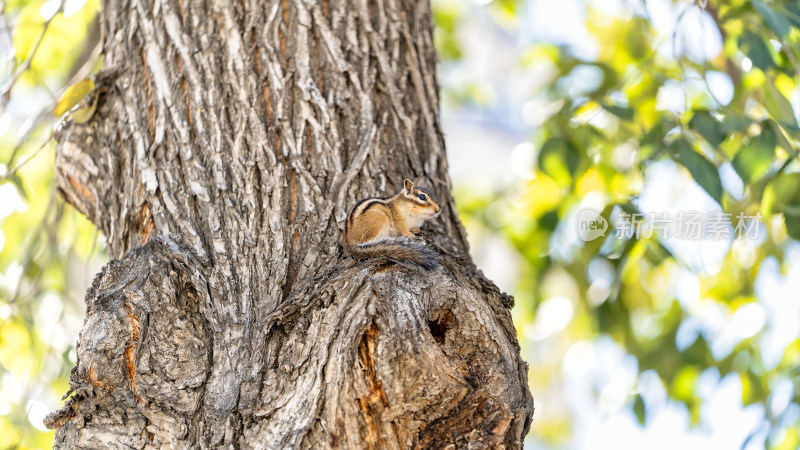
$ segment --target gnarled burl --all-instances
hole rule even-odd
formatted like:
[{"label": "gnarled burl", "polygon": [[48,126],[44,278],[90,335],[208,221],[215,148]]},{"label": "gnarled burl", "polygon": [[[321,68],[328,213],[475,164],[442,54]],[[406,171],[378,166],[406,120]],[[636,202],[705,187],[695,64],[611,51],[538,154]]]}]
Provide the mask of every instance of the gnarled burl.
[{"label": "gnarled burl", "polygon": [[[66,124],[57,136],[56,177],[62,195],[104,232],[112,261],[98,274],[86,297],[87,318],[78,340],[78,362],[70,377],[71,390],[63,408],[47,418],[58,448],[158,447],[197,448],[365,448],[520,447],[532,419],[533,403],[509,310],[513,302],[477,271],[468,256],[466,237],[454,211],[439,115],[430,6],[419,0],[241,0],[104,0],[101,13],[106,87],[95,115],[86,125]],[[432,270],[344,258],[339,244],[347,210],[360,198],[397,192],[405,175],[428,185],[441,201],[442,214],[422,227],[424,238],[437,250],[442,266]]]}]

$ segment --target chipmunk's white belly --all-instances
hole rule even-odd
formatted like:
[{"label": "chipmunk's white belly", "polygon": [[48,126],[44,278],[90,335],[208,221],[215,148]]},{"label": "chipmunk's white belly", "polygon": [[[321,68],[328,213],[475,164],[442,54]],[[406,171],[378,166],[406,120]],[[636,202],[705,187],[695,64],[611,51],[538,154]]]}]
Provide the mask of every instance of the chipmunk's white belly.
[{"label": "chipmunk's white belly", "polygon": [[391,227],[385,227],[374,237],[369,241],[375,241],[383,239],[397,235]]}]

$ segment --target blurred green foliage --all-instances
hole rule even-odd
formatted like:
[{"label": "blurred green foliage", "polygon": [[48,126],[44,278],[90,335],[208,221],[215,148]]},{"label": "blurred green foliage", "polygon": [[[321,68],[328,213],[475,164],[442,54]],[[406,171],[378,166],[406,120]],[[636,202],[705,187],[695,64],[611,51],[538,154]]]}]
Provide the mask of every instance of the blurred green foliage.
[{"label": "blurred green foliage", "polygon": [[[529,349],[542,346],[562,355],[581,341],[610,337],[637,361],[639,373],[655,372],[670,398],[685,405],[695,426],[704,400],[697,382],[706,370],[717,371],[720,378],[732,373],[741,377],[743,405],[763,404],[768,449],[799,448],[797,406],[800,401],[800,337],[776,350],[784,353],[776,364],[764,357],[764,344],[770,342],[773,323],[762,320],[766,302],[795,304],[800,298],[759,299],[755,281],[769,260],[786,278],[798,277],[789,257],[800,238],[800,180],[798,110],[800,62],[800,7],[795,1],[739,0],[666,1],[678,12],[671,33],[663,31],[663,17],[650,17],[650,1],[627,1],[630,13],[610,15],[594,6],[603,2],[586,0],[585,28],[596,47],[596,56],[579,58],[570,46],[541,39],[517,47],[519,72],[549,72],[541,89],[524,92],[547,117],[529,127],[529,145],[534,150],[532,176],[493,189],[474,188],[474,182],[456,186],[456,198],[462,219],[473,236],[498,233],[520,254],[514,316],[531,369],[530,380],[535,399],[544,399],[545,411],[537,410],[532,432],[542,443],[567,444],[573,419],[559,408],[549,409],[549,391],[565,377],[561,357],[538,362],[535,357],[546,352]],[[693,180],[731,217],[761,214],[764,238],[753,245],[734,241],[720,263],[699,270],[672,253],[670,244],[657,233],[649,237],[620,238],[608,233],[604,239],[563,243],[563,231],[574,226],[576,208],[590,195],[601,199],[603,219],[614,225],[622,213],[641,213],[639,199],[650,168],[667,160],[677,165],[679,175]],[[464,50],[459,27],[470,20],[474,3],[452,0],[434,0],[437,40],[445,67],[456,66]],[[712,351],[722,332],[696,325],[708,309],[718,311],[726,322],[754,320],[757,328],[750,333],[742,331],[730,348]],[[534,2],[516,1],[489,2],[484,8],[498,28],[516,36],[526,30],[528,17],[514,16]],[[537,319],[544,304],[559,296],[568,297],[575,312],[565,327],[543,337]],[[469,80],[452,89],[444,82],[443,103],[454,108],[486,108],[480,81]],[[647,424],[650,411],[635,382],[625,403],[643,426]],[[698,285],[695,301],[679,301],[674,279],[686,276]],[[777,383],[791,382],[791,407],[774,407],[771,395]],[[719,36],[721,47],[717,54],[702,54],[712,36]],[[701,329],[692,340],[677,336],[693,327]],[[598,278],[598,268],[611,275]],[[730,185],[743,185],[740,193]]]},{"label": "blurred green foliage", "polygon": [[53,432],[43,428],[43,416],[61,406],[60,396],[68,389],[67,377],[75,362],[74,347],[84,314],[83,296],[89,281],[105,258],[103,243],[94,227],[81,215],[62,201],[55,191],[53,176],[52,131],[59,121],[52,113],[60,94],[67,86],[96,70],[98,49],[96,16],[99,4],[97,0],[45,1],[3,1],[0,19],[0,183],[0,448],[48,448],[52,446]]}]

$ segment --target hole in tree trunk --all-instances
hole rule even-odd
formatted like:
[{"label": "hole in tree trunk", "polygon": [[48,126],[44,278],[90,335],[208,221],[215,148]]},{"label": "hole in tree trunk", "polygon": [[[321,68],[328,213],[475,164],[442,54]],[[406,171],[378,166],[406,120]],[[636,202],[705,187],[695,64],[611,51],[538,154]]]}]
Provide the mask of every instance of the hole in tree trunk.
[{"label": "hole in tree trunk", "polygon": [[443,312],[439,313],[434,320],[429,320],[428,323],[431,333],[431,334],[438,344],[444,344],[446,339],[446,334],[455,324],[455,318],[451,310],[446,310]]}]

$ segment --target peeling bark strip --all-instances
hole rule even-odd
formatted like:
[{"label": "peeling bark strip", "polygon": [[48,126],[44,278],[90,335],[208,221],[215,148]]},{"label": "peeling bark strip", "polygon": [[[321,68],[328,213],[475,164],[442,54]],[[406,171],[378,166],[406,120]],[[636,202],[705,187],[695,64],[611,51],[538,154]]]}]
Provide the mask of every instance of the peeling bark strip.
[{"label": "peeling bark strip", "polygon": [[[415,0],[245,0],[237,2],[200,0],[104,0],[102,14],[105,67],[100,77],[108,87],[92,120],[85,125],[67,124],[58,134],[56,176],[61,194],[104,232],[112,259],[86,295],[88,308],[66,406],[48,418],[47,425],[57,429],[55,447],[310,448],[520,447],[534,410],[509,310],[513,302],[477,271],[467,256],[467,241],[454,211],[439,118],[431,17],[428,3]],[[438,250],[443,266],[432,271],[344,259],[338,246],[347,209],[360,198],[397,192],[405,176],[429,186],[442,201],[442,215],[424,226],[427,241]]]}]

